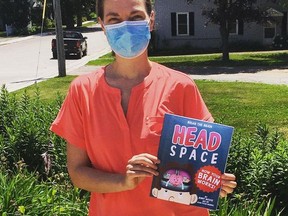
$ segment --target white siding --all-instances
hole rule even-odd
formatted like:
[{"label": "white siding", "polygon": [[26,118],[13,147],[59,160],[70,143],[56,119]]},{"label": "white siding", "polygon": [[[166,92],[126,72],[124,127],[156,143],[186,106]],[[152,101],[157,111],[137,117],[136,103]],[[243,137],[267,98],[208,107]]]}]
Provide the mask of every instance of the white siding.
[{"label": "white siding", "polygon": [[[215,48],[219,48],[221,45],[221,39],[219,31],[219,26],[211,23],[206,24],[208,20],[202,15],[202,11],[204,6],[209,7],[214,7],[213,1],[205,0],[196,0],[191,4],[188,5],[186,0],[155,0],[156,22],[155,26],[156,32],[156,47],[159,49],[188,49]],[[171,12],[194,12],[194,35],[190,36],[172,36],[171,25]],[[246,42],[251,44],[256,43],[261,44],[265,44],[264,35],[264,30],[263,26],[255,23],[244,23],[244,35],[230,35],[230,42]],[[276,34],[281,34],[281,29],[278,25],[276,29]],[[259,4],[263,2],[263,0],[259,0]]]}]

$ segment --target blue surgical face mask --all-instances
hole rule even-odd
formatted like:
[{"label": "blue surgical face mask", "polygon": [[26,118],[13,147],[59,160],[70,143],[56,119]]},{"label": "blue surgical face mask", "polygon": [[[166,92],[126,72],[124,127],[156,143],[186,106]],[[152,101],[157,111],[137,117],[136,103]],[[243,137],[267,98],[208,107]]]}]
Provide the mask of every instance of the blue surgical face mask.
[{"label": "blue surgical face mask", "polygon": [[107,38],[112,50],[118,55],[124,58],[131,59],[140,56],[147,48],[151,37],[150,33],[149,22],[150,21],[144,20],[142,21],[124,21],[120,23],[108,25],[105,25],[106,34]]}]

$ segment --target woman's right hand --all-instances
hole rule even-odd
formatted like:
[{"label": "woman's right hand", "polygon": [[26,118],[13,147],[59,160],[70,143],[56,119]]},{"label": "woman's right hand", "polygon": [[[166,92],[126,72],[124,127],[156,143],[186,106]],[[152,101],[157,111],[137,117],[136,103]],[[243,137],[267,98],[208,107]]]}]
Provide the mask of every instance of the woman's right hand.
[{"label": "woman's right hand", "polygon": [[150,177],[159,175],[158,171],[157,170],[157,164],[161,163],[160,162],[160,161],[157,157],[147,153],[141,153],[143,154],[136,155],[131,158],[128,162],[126,169],[125,183],[124,183],[128,190],[131,190],[137,187],[146,177]]},{"label": "woman's right hand", "polygon": [[86,150],[80,148],[74,145],[67,143],[67,165],[70,177],[72,181],[75,186],[86,190],[91,192],[102,193],[109,193],[120,192],[134,189],[134,188],[148,176],[158,175],[157,169],[157,165],[160,161],[155,156],[148,154],[142,154],[136,155],[129,160],[127,165],[127,169],[126,173],[111,173],[96,169],[92,166],[87,153]]}]

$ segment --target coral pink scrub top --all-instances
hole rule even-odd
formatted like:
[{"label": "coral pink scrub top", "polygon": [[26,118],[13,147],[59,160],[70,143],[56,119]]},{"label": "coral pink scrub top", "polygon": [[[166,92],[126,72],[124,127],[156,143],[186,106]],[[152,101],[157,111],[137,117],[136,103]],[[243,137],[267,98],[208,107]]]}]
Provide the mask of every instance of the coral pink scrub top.
[{"label": "coral pink scrub top", "polygon": [[[184,74],[156,63],[152,63],[152,69],[144,81],[132,89],[130,97],[126,117],[121,106],[121,93],[119,89],[109,86],[105,78],[105,66],[95,72],[77,77],[72,83],[63,105],[50,129],[71,144],[86,150],[94,168],[105,172],[126,174],[127,161],[135,155],[142,153],[149,153],[156,156],[162,127],[164,113],[172,113],[203,120],[212,121],[213,119],[204,102],[193,80]],[[146,178],[135,190],[113,193],[91,193],[89,215],[96,216],[157,216],[161,215],[170,216],[179,215],[183,216],[187,215],[204,216],[210,214],[206,209],[169,202],[150,197],[150,190],[152,178]]]}]

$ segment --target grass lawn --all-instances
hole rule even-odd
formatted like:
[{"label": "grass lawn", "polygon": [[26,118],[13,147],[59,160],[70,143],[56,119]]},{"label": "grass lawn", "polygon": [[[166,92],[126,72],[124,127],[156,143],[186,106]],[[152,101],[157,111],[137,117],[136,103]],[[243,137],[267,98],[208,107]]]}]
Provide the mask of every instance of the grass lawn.
[{"label": "grass lawn", "polygon": [[288,86],[282,85],[274,85],[254,83],[228,82],[204,81],[196,81],[198,86],[207,105],[215,118],[216,122],[221,122],[235,127],[236,131],[243,131],[247,133],[252,133],[256,129],[255,125],[259,123],[264,123],[274,130],[276,129],[284,133],[286,138],[288,138],[288,96]]},{"label": "grass lawn", "polygon": [[[254,132],[256,123],[264,123],[273,129],[277,129],[286,134],[285,136],[288,137],[288,86],[273,85],[254,83],[226,82],[202,81],[198,80],[197,83],[205,101],[217,122],[221,122],[235,127],[237,131],[243,131],[246,133]],[[182,66],[247,66],[251,67],[256,66],[272,66],[276,68],[280,66],[288,66],[288,51],[280,51],[278,52],[271,52],[231,53],[230,56],[231,61],[225,64],[221,60],[221,54],[192,55],[178,56],[169,56],[149,57],[154,61],[173,67]],[[66,94],[69,85],[71,81],[76,76],[68,76],[64,78],[54,78],[37,84],[42,94],[42,98],[48,101],[54,98],[58,92],[62,95]],[[106,65],[113,61],[113,55],[110,53],[100,58],[89,62],[88,65]],[[28,93],[33,95],[35,91],[35,86],[31,86],[25,89]],[[18,95],[25,90],[16,91]]]},{"label": "grass lawn", "polygon": [[6,32],[0,31],[0,37],[6,37]]},{"label": "grass lawn", "polygon": [[[171,66],[175,67],[180,66],[215,66],[270,66],[268,67],[287,66],[288,64],[288,51],[279,51],[275,52],[259,52],[237,53],[230,53],[230,61],[224,64],[221,59],[222,54],[209,54],[193,55],[171,56],[155,56],[150,57],[151,60],[171,67]],[[87,65],[105,65],[110,63],[113,61],[113,57],[110,53],[98,59],[90,61]]]},{"label": "grass lawn", "polygon": [[[196,82],[207,105],[215,118],[216,122],[227,124],[235,127],[235,130],[239,132],[250,133],[256,129],[255,125],[261,122],[267,124],[272,129],[278,129],[286,134],[286,138],[288,138],[288,96],[288,86],[282,85],[273,85],[254,83],[228,82],[204,81],[197,80]],[[40,95],[43,100],[48,101],[55,99],[57,94],[66,95],[70,83],[76,76],[67,76],[63,78],[54,78],[38,83],[37,85],[40,90]],[[12,93],[21,96],[25,90],[32,97],[35,93],[36,87],[34,85]]]},{"label": "grass lawn", "polygon": [[63,97],[67,93],[69,86],[71,82],[76,76],[67,76],[65,77],[56,77],[27,87],[16,91],[11,93],[19,97],[25,92],[27,93],[27,95],[32,97],[35,96],[36,88],[39,88],[40,92],[40,96],[43,100],[48,102],[56,98],[57,94],[63,95]]}]

